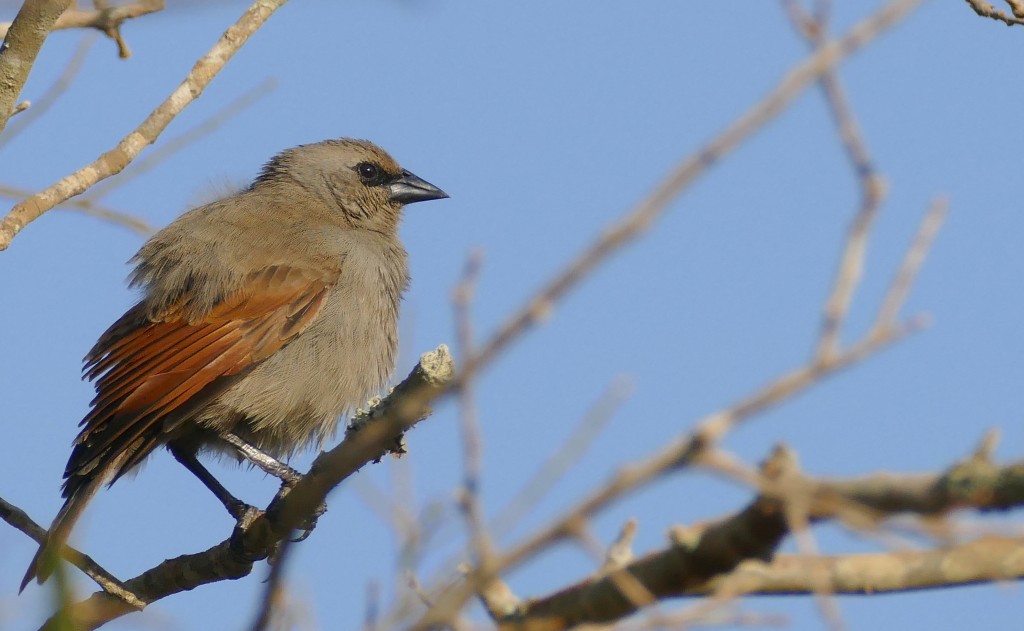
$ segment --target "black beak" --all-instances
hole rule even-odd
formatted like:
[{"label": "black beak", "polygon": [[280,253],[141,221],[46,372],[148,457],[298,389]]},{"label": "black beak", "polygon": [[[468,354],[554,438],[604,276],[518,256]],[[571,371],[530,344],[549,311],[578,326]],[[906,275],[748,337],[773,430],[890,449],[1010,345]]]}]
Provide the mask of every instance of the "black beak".
[{"label": "black beak", "polygon": [[450,197],[444,191],[404,169],[401,176],[386,185],[389,192],[391,201],[403,204],[446,198]]}]

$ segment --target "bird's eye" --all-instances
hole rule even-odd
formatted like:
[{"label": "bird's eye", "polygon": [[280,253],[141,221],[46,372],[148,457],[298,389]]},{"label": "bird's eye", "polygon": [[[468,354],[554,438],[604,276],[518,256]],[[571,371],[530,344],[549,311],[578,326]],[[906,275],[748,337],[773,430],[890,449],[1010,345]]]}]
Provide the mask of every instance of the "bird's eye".
[{"label": "bird's eye", "polygon": [[383,179],[383,172],[380,167],[372,163],[367,162],[363,162],[356,165],[355,169],[361,180],[368,185],[376,185],[382,183]]}]

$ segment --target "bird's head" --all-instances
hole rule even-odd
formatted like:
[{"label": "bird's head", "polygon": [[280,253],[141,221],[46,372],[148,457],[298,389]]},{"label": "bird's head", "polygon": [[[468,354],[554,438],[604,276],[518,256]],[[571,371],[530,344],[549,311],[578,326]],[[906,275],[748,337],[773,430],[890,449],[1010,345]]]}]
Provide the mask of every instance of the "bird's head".
[{"label": "bird's head", "polygon": [[297,147],[283,151],[266,164],[251,188],[262,186],[299,185],[337,211],[339,220],[351,227],[391,233],[396,229],[401,209],[407,204],[449,197],[444,191],[404,169],[386,152],[368,141],[349,139],[336,139]]}]

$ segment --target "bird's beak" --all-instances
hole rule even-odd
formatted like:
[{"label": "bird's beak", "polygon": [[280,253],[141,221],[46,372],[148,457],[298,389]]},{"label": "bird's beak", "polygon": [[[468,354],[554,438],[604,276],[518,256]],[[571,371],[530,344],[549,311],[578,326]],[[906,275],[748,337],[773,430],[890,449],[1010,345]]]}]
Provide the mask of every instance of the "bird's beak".
[{"label": "bird's beak", "polygon": [[404,169],[401,176],[387,184],[391,201],[403,204],[446,198],[450,197],[444,191]]}]

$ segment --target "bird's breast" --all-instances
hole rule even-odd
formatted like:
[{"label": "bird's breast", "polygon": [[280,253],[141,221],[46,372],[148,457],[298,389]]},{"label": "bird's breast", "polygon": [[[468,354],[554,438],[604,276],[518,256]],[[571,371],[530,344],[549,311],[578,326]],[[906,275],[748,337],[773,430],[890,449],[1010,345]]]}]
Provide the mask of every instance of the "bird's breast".
[{"label": "bird's breast", "polygon": [[329,292],[320,312],[308,328],[287,345],[253,369],[223,394],[200,422],[224,430],[234,431],[272,455],[287,456],[298,447],[327,439],[335,432],[340,416],[362,405],[386,384],[394,368],[397,346],[398,305],[407,280],[404,265],[398,269],[369,264],[356,269],[345,264],[339,281]]}]

